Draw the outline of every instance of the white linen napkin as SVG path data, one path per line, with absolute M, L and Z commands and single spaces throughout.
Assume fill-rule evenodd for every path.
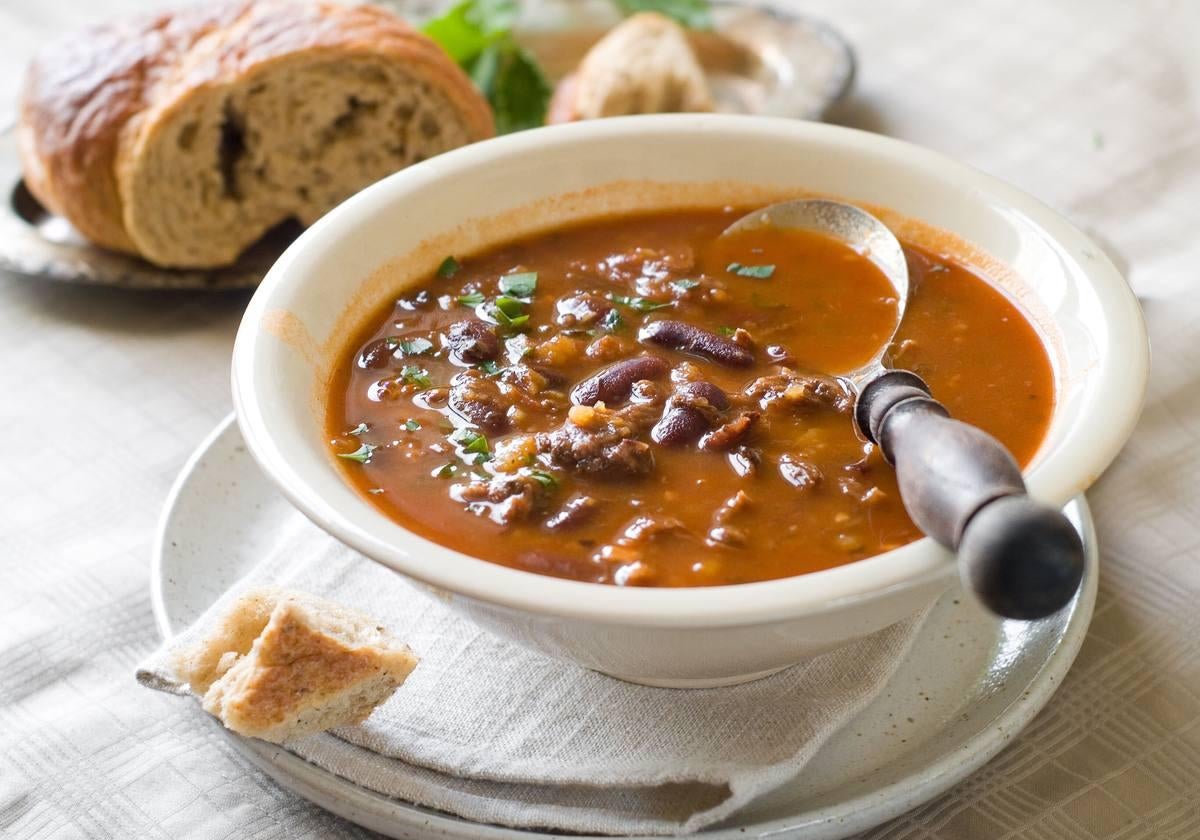
M 708 826 L 795 777 L 828 739 L 874 698 L 901 662 L 925 617 L 923 613 L 836 651 L 750 684 L 716 689 L 674 690 L 637 686 L 535 653 L 486 633 L 391 572 L 344 547 L 296 513 L 271 554 L 184 632 L 166 642 L 138 668 L 138 679 L 147 687 L 187 694 L 173 670 L 174 653 L 198 640 L 243 590 L 265 584 L 302 590 L 360 609 L 391 628 L 422 660 L 402 687 L 363 724 L 287 743 L 290 751 L 361 786 L 386 795 L 487 823 L 598 834 L 683 834 Z

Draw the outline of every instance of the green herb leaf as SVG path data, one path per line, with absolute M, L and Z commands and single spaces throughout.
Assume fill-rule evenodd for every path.
M 676 20 L 681 25 L 694 29 L 707 30 L 713 27 L 710 7 L 707 0 L 616 0 L 617 6 L 627 15 L 645 11 L 654 11 Z
M 483 303 L 485 299 L 484 295 L 480 292 L 476 291 L 471 293 L 459 296 L 456 299 L 459 304 L 470 307 L 474 307 Z
M 369 430 L 369 426 L 364 422 L 360 422 L 356 427 L 348 432 L 348 434 L 357 436 L 363 434 Z
M 431 474 L 433 477 L 440 478 L 449 478 L 455 475 L 458 470 L 458 465 L 453 463 L 447 463 L 434 469 Z
M 645 313 L 668 307 L 672 305 L 670 302 L 656 302 L 643 297 L 632 297 L 615 294 L 610 294 L 609 299 L 615 303 L 626 306 L 640 312 Z
M 558 484 L 557 478 L 551 473 L 536 469 L 530 470 L 529 475 L 546 489 L 554 489 Z
M 439 266 L 436 273 L 439 278 L 447 278 L 452 277 L 457 274 L 461 267 L 460 263 L 452 256 L 447 256 Z
M 358 449 L 351 453 L 338 453 L 337 457 L 358 462 L 364 464 L 369 462 L 373 453 L 378 447 L 374 445 L 366 443 L 362 443 Z
M 501 369 L 497 362 L 493 360 L 487 360 L 478 364 L 478 368 L 486 374 L 492 376 L 499 374 Z
M 766 279 L 771 277 L 775 270 L 775 265 L 745 265 L 734 262 L 727 265 L 727 271 L 745 277 L 760 279 Z
M 517 298 L 530 298 L 536 289 L 538 276 L 536 272 L 524 272 L 502 276 L 499 281 L 499 287 L 502 293 Z
M 732 336 L 736 332 L 736 328 L 728 326 L 720 326 L 718 329 L 719 334 L 727 337 Z
M 614 332 L 621 328 L 623 324 L 623 320 L 617 309 L 614 308 L 607 311 L 601 322 L 602 328 L 608 332 Z
M 439 44 L 460 65 L 473 60 L 491 44 L 508 37 L 509 31 L 519 15 L 519 6 L 516 0 L 462 0 L 441 15 L 426 22 L 422 28 L 423 32 Z
M 513 297 L 501 295 L 495 299 L 496 310 L 511 318 L 523 314 L 523 302 Z
M 498 133 L 506 133 L 543 124 L 552 88 L 533 57 L 516 43 L 510 32 L 520 12 L 518 0 L 462 0 L 440 16 L 427 22 L 422 30 L 441 46 L 468 74 L 492 106 Z
M 503 41 L 489 45 L 469 67 L 469 74 L 491 104 L 498 134 L 505 134 L 543 125 L 552 88 L 533 56 L 509 38 Z
M 516 22 L 520 14 L 520 0 L 473 0 L 467 13 L 469 19 L 476 27 L 489 34 L 496 34 L 508 32 Z
M 500 325 L 513 330 L 521 327 L 529 321 L 529 315 L 524 313 L 524 303 L 518 299 L 506 296 L 500 296 L 495 299 L 492 309 L 492 314 Z
M 404 424 L 405 429 L 410 432 L 414 432 L 422 428 L 421 424 L 417 421 L 413 419 L 407 419 Z
M 700 282 L 694 279 L 686 278 L 673 281 L 669 284 L 673 287 L 681 291 L 686 291 L 699 286 Z
M 433 386 L 427 370 L 413 365 L 405 365 L 400 372 L 400 376 L 404 383 L 415 385 L 421 388 L 429 388 Z
M 451 435 L 451 440 L 458 444 L 462 449 L 464 453 L 477 455 L 476 463 L 491 459 L 491 452 L 487 437 L 469 428 L 461 428 Z
M 383 488 L 370 488 L 367 492 L 373 495 L 377 495 L 381 494 L 385 492 Z
M 416 355 L 421 355 L 426 353 L 433 349 L 434 344 L 425 338 L 403 339 L 395 337 L 388 337 L 387 342 L 389 347 L 395 350 L 399 350 L 401 355 L 405 356 Z

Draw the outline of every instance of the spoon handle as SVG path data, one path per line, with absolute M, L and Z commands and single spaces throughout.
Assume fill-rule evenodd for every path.
M 856 423 L 867 438 L 880 445 L 885 458 L 895 466 L 901 497 L 916 526 L 939 543 L 957 551 L 962 582 L 993 612 L 1006 618 L 1035 619 L 1050 615 L 1069 603 L 1082 578 L 1084 559 L 1081 538 L 1062 512 L 1034 501 L 1027 494 L 1018 464 L 999 440 L 977 428 L 952 418 L 918 375 L 897 369 L 878 376 L 862 389 L 856 408 Z

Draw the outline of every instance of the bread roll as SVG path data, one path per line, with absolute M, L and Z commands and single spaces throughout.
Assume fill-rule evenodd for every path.
M 588 51 L 575 74 L 565 78 L 557 88 L 549 109 L 549 122 L 557 122 L 635 114 L 713 111 L 714 104 L 703 69 L 690 45 L 685 30 L 671 19 L 652 11 L 633 15 L 611 30 Z
M 30 66 L 23 91 L 18 135 L 26 182 L 36 197 L 100 246 L 140 255 L 159 266 L 202 268 L 227 265 L 270 228 L 292 217 L 307 225 L 348 196 L 389 173 L 452 148 L 493 135 L 490 108 L 458 66 L 435 43 L 388 12 L 371 6 L 345 7 L 326 2 L 225 2 L 103 25 L 72 35 L 44 49 Z
M 279 743 L 363 720 L 394 692 L 418 663 L 412 652 L 367 616 L 315 596 L 272 589 L 258 589 L 243 595 L 203 641 L 179 655 L 176 672 L 202 700 L 203 707 L 238 734 Z

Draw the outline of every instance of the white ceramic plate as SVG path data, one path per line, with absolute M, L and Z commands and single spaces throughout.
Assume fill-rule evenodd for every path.
M 1030 623 L 993 620 L 971 605 L 955 588 L 938 602 L 908 657 L 880 697 L 825 746 L 798 780 L 742 811 L 728 823 L 694 836 L 727 840 L 768 837 L 791 831 L 807 838 L 840 838 L 865 830 L 933 798 L 991 759 L 1045 705 L 1072 663 L 1086 633 L 1096 596 L 1098 559 L 1095 535 L 1086 501 L 1080 496 L 1065 509 L 1083 536 L 1088 562 L 1081 590 L 1072 605 L 1051 619 Z M 164 507 L 152 568 L 152 594 L 157 624 L 168 637 L 195 619 L 269 550 L 277 526 L 295 513 L 251 460 L 231 415 L 205 440 L 182 471 Z M 229 734 L 240 751 L 281 785 L 333 812 L 389 836 L 401 838 L 520 838 L 557 836 L 478 824 L 379 795 L 319 768 L 278 747 Z

